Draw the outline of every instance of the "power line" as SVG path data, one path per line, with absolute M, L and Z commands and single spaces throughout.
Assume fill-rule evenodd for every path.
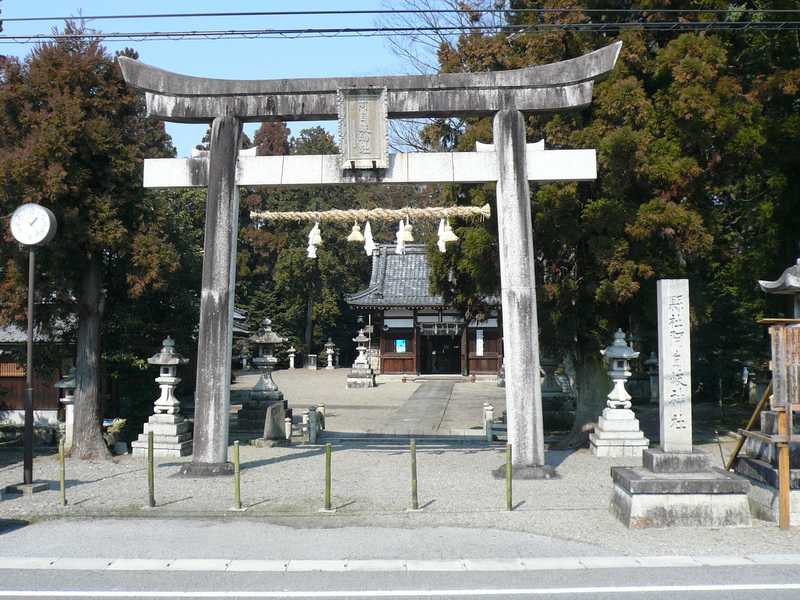
M 503 14 L 507 15 L 576 13 L 617 15 L 676 14 L 696 15 L 700 14 L 729 15 L 800 14 L 800 9 L 672 9 L 592 8 L 531 8 L 529 9 L 402 9 L 368 10 L 325 10 L 303 11 L 253 11 L 174 13 L 150 13 L 136 14 L 55 16 L 43 17 L 19 17 L 5 18 L 4 22 L 22 22 L 84 20 L 115 20 L 138 19 L 231 17 L 244 17 L 263 16 L 267 17 L 288 16 L 335 16 L 424 14 Z
M 369 37 L 409 36 L 424 33 L 513 33 L 520 34 L 542 31 L 562 30 L 567 31 L 616 33 L 628 30 L 659 31 L 795 31 L 800 30 L 800 21 L 651 21 L 591 22 L 577 23 L 538 23 L 522 26 L 490 26 L 486 25 L 462 26 L 384 27 L 340 28 L 251 29 L 123 32 L 56 34 L 0 35 L 0 43 L 25 43 L 75 39 L 99 39 L 120 41 L 187 40 L 194 39 L 215 40 L 223 39 L 304 38 Z

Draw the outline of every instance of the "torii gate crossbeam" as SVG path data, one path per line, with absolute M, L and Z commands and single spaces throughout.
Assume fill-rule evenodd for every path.
M 539 368 L 539 353 L 529 181 L 589 180 L 597 177 L 594 150 L 549 151 L 526 144 L 524 113 L 578 108 L 591 103 L 594 82 L 611 72 L 621 49 L 621 41 L 574 59 L 512 71 L 411 76 L 274 80 L 226 80 L 198 78 L 172 73 L 120 56 L 119 60 L 126 82 L 145 92 L 149 115 L 173 122 L 211 122 L 209 158 L 145 160 L 145 184 L 149 187 L 208 186 L 201 299 L 193 461 L 182 469 L 188 475 L 227 473 L 230 364 L 239 185 L 294 185 L 369 182 L 497 181 L 497 209 L 499 234 L 508 432 L 515 472 L 527 477 L 550 477 L 553 471 L 545 465 Z M 384 88 L 388 118 L 494 115 L 494 148 L 475 153 L 390 155 L 386 170 L 337 170 L 337 157 L 239 157 L 243 122 L 278 120 L 317 120 L 338 118 L 337 91 L 352 89 Z

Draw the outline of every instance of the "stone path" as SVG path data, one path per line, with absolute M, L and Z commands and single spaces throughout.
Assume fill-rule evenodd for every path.
M 453 392 L 454 382 L 450 381 L 426 381 L 421 383 L 414 393 L 375 430 L 376 432 L 412 435 L 429 435 L 440 433 L 440 427 Z

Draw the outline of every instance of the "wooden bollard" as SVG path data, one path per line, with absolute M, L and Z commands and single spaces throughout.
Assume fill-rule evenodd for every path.
M 154 489 L 154 436 L 153 431 L 148 431 L 147 442 L 147 452 L 148 474 L 148 506 L 151 508 L 156 507 Z
M 791 412 L 788 406 L 784 405 L 783 412 L 777 413 L 778 419 L 778 434 L 784 441 L 777 443 L 778 459 L 778 498 L 779 510 L 778 521 L 780 529 L 788 530 L 790 526 L 791 504 L 790 491 L 790 443 L 792 427 L 790 422 Z
M 59 442 L 59 474 L 60 496 L 60 501 L 62 507 L 67 505 L 65 485 L 65 452 L 64 441 L 62 438 Z
M 411 438 L 410 444 L 411 466 L 411 510 L 419 510 L 417 483 L 417 473 L 416 450 L 416 440 Z
M 331 457 L 332 449 L 330 443 L 326 443 L 325 450 L 325 479 L 324 502 L 324 510 L 328 511 L 332 511 L 331 504 Z
M 241 502 L 240 485 L 240 464 L 239 441 L 235 440 L 233 448 L 234 476 L 234 508 L 237 510 L 241 510 L 242 506 Z
M 506 490 L 505 488 L 506 496 L 506 508 L 509 512 L 513 510 L 512 499 L 512 445 L 507 443 L 506 450 Z

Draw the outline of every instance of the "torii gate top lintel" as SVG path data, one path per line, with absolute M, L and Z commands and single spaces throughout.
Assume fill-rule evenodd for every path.
M 118 58 L 126 83 L 145 92 L 148 111 L 154 117 L 177 122 L 208 122 L 219 116 L 231 115 L 243 122 L 273 120 L 332 120 L 338 118 L 336 90 L 359 88 L 387 88 L 388 117 L 399 118 L 490 114 L 506 108 L 515 108 L 524 112 L 559 110 L 584 106 L 591 102 L 593 83 L 613 70 L 623 42 L 616 42 L 592 52 L 569 60 L 506 71 L 404 76 L 309 78 L 265 80 L 234 80 L 197 77 L 174 73 L 125 57 Z

